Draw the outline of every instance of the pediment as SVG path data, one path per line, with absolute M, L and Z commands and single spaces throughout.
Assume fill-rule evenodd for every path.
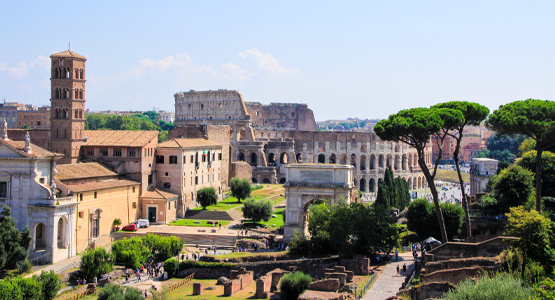
M 0 158 L 5 157 L 14 157 L 12 158 L 26 157 L 25 155 L 20 152 L 20 151 L 9 145 L 8 145 L 5 143 L 0 142 Z

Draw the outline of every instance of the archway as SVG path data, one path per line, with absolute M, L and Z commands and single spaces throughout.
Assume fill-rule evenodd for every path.
M 365 187 L 365 180 L 363 177 L 360 181 L 360 189 L 358 189 L 362 192 L 366 192 Z
M 286 182 L 286 178 L 284 177 L 280 179 L 280 184 L 284 184 Z
M 373 153 L 370 157 L 369 167 L 371 170 L 375 169 L 375 165 L 376 163 L 375 161 L 376 159 L 374 154 Z
M 63 217 L 59 218 L 57 226 L 57 244 L 58 248 L 66 248 L 65 238 L 66 227 L 67 225 Z
M 395 147 L 395 152 L 399 152 L 400 151 L 400 147 L 401 146 L 397 145 Z
M 409 189 L 413 189 L 412 182 L 412 178 L 408 178 L 407 183 Z
M 41 250 L 45 250 L 46 248 L 46 228 L 45 224 L 41 223 L 38 223 L 35 228 L 35 251 Z
M 254 177 L 253 176 L 251 180 L 252 182 L 253 183 L 258 183 L 257 179 Z
M 373 178 L 372 177 L 369 181 L 369 192 L 375 192 L 375 182 Z
M 100 234 L 100 211 L 98 208 L 93 214 L 91 220 L 91 230 L 92 230 L 91 234 L 93 238 L 97 238 Z
M 240 152 L 239 155 L 238 160 L 241 161 L 245 161 L 245 154 L 242 152 Z
M 353 179 L 354 186 L 356 187 L 358 184 L 358 183 L 357 179 Z
M 354 165 L 355 170 L 356 169 L 357 161 L 357 157 L 355 153 L 354 152 L 351 156 L 350 163 L 353 167 Z
M 332 153 L 329 158 L 329 164 L 336 164 L 336 155 Z
M 264 184 L 270 184 L 271 183 L 270 179 L 266 178 L 264 178 L 263 181 Z
M 399 170 L 400 168 L 401 160 L 400 162 L 400 157 L 399 155 L 395 155 L 394 168 L 395 170 Z
M 255 153 L 251 153 L 250 158 L 250 164 L 254 166 L 258 165 L 257 164 L 257 154 Z
M 319 154 L 318 157 L 318 163 L 324 164 L 325 162 L 325 155 L 323 154 Z
M 347 164 L 346 160 L 347 158 L 346 154 L 344 153 L 340 155 L 340 164 L 344 164 L 343 165 Z
M 276 162 L 275 158 L 275 154 L 274 153 L 270 153 L 268 159 L 268 164 L 271 166 L 275 166 Z
M 407 155 L 405 154 L 403 154 L 402 159 L 402 170 L 406 170 L 407 168 Z
M 302 163 L 302 154 L 300 153 L 299 152 L 296 156 L 296 162 L 298 163 Z
M 393 158 L 391 154 L 388 154 L 387 157 L 386 164 L 386 168 L 391 167 Z
M 384 156 L 385 155 L 381 154 L 379 156 L 379 162 L 378 166 L 381 168 L 385 167 L 384 166 Z
M 288 154 L 284 152 L 285 153 L 281 153 L 280 158 L 280 163 L 283 164 L 288 164 Z
M 364 155 L 362 155 L 360 159 L 360 170 L 366 170 L 366 156 Z

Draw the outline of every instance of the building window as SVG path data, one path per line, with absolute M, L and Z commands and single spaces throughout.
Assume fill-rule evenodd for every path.
M 206 157 L 207 157 L 205 153 L 203 153 L 202 158 L 202 162 L 206 162 Z
M 167 172 L 165 172 L 165 176 L 169 176 L 169 173 Z
M 83 201 L 83 193 L 79 194 L 79 200 L 82 201 Z
M 218 160 L 221 161 L 222 159 L 222 153 L 218 153 Z
M 171 210 L 171 202 L 168 202 L 168 210 Z
M 191 155 L 190 158 L 190 163 L 194 163 L 194 155 Z
M 39 183 L 44 184 L 45 182 L 45 178 L 40 178 L 39 181 Z
M 92 235 L 93 238 L 97 238 L 99 236 L 100 228 L 100 211 L 98 210 L 96 210 L 92 217 L 91 221 Z
M 87 149 L 86 154 L 87 152 L 87 156 L 94 156 L 94 149 Z
M 186 156 L 183 156 L 183 164 L 187 163 L 186 162 Z
M 163 183 L 163 187 L 168 189 L 171 188 L 171 183 L 167 182 L 165 183 Z
M 132 187 L 132 192 L 135 193 L 135 187 Z
M 80 211 L 79 214 L 79 218 L 83 219 L 84 217 L 84 211 Z
M 101 148 L 100 151 L 100 156 L 108 156 L 108 149 L 106 148 Z
M 41 121 L 37 121 L 37 126 L 40 126 L 41 125 Z
M 126 156 L 131 157 L 136 157 L 136 152 L 134 148 L 132 149 L 128 149 L 128 155 Z
M 123 156 L 122 155 L 122 149 L 120 148 L 116 148 L 112 151 L 114 151 L 114 156 L 119 157 Z
M 169 164 L 177 164 L 177 156 L 170 156 L 169 159 Z
M 97 199 L 97 193 L 95 190 L 94 195 L 94 199 Z
M 7 198 L 8 190 L 8 182 L 0 182 L 0 198 Z
M 160 155 L 157 155 L 156 158 L 156 163 L 160 164 L 164 164 L 164 156 Z
M 137 203 L 135 202 L 132 203 L 132 208 L 135 209 L 137 208 Z
M 195 185 L 199 184 L 198 183 L 198 176 L 195 176 Z

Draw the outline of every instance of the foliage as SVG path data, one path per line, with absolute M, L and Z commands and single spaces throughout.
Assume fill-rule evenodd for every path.
M 175 236 L 162 236 L 154 234 L 149 234 L 142 236 L 144 246 L 148 248 L 150 252 L 154 255 L 154 259 L 157 261 L 163 261 L 178 254 L 181 250 L 183 246 L 183 241 L 179 237 Z
M 244 218 L 251 219 L 255 223 L 262 220 L 266 222 L 270 220 L 272 213 L 272 204 L 268 201 L 255 201 L 254 199 L 250 199 L 245 201 L 242 210 Z
M 444 300 L 482 299 L 483 300 L 497 300 L 501 299 L 506 300 L 518 300 L 527 299 L 530 295 L 530 289 L 524 285 L 519 279 L 514 277 L 508 273 L 498 273 L 491 276 L 484 276 L 475 281 L 471 279 L 468 279 L 462 282 L 454 289 L 444 294 Z
M 139 300 L 143 299 L 143 297 L 140 290 L 136 288 L 132 287 L 127 287 L 125 288 L 117 284 L 108 283 L 104 288 L 102 288 L 98 294 L 98 300 Z
M 0 223 L 0 272 L 4 272 L 8 269 L 12 269 L 16 268 L 19 262 L 24 262 L 27 258 L 27 250 L 30 244 L 31 240 L 30 232 L 28 228 L 26 228 L 21 232 L 15 228 L 16 220 L 11 215 L 11 210 L 6 204 L 1 212 Z
M 112 224 L 114 226 L 120 226 L 122 223 L 121 219 L 117 218 L 115 218 Z
M 410 202 L 410 194 L 408 184 L 403 178 L 399 177 L 395 179 L 391 167 L 388 167 L 385 172 L 384 180 L 380 180 L 378 184 L 378 192 L 376 201 L 376 205 L 384 205 L 387 207 L 393 207 L 397 208 L 402 211 Z
M 418 199 L 410 203 L 407 213 L 407 228 L 411 231 L 415 232 L 421 240 L 422 240 L 431 236 L 437 239 L 441 236 L 439 229 L 439 225 L 436 220 L 434 206 L 425 199 Z M 449 241 L 460 232 L 464 215 L 463 209 L 458 205 L 446 203 L 442 203 L 441 208 L 444 214 L 445 225 Z
M 163 261 L 178 254 L 181 249 L 183 244 L 181 239 L 175 236 L 161 236 L 150 233 L 141 237 L 134 237 L 113 242 L 111 248 L 113 254 L 117 263 L 122 264 L 128 268 L 136 268 L 148 260 L 151 255 L 153 255 L 156 261 Z
M 207 206 L 213 205 L 217 204 L 218 197 L 214 188 L 212 187 L 206 187 L 197 191 L 197 196 L 196 200 L 203 208 L 203 210 L 205 210 Z
M 542 170 L 541 174 L 542 186 L 542 196 L 548 196 L 555 197 L 555 154 L 545 150 L 542 154 Z M 533 150 L 523 154 L 521 159 L 518 160 L 516 164 L 520 166 L 533 172 L 536 166 L 536 160 L 537 152 Z
M 555 140 L 553 137 L 555 133 L 555 102 L 547 100 L 526 99 L 528 100 L 516 101 L 503 105 L 491 115 L 486 122 L 488 126 L 502 135 L 524 134 L 532 138 L 536 141 L 536 149 L 537 153 L 535 173 L 536 173 L 536 209 L 541 213 L 542 177 L 542 152 L 547 150 L 554 144 Z
M 554 224 L 547 218 L 541 215 L 536 210 L 526 211 L 523 206 L 511 208 L 507 215 L 508 219 L 508 223 L 506 227 L 506 235 L 519 237 L 519 240 L 509 240 L 510 245 L 522 252 L 523 256 L 522 271 L 523 278 L 526 265 L 527 259 L 532 259 L 546 267 L 546 272 L 551 274 L 555 260 L 555 254 L 553 247 L 555 243 L 552 237 Z
M 516 155 L 512 153 L 508 150 L 507 149 L 501 150 L 495 150 L 491 151 L 487 149 L 486 149 L 479 153 L 477 157 L 480 158 L 489 158 L 498 160 L 501 162 L 508 164 L 512 164 L 516 159 Z
M 297 272 L 288 273 L 283 276 L 281 280 L 280 289 L 280 299 L 285 300 L 296 300 L 301 295 L 303 291 L 307 289 L 312 281 L 312 279 L 309 274 L 305 274 L 299 271 L 295 271 Z
M 177 259 L 173 258 L 168 258 L 164 263 L 164 272 L 165 270 L 168 274 L 168 275 L 170 278 L 176 276 L 177 274 L 178 263 Z
M 81 257 L 80 267 L 80 271 L 90 283 L 94 277 L 101 278 L 101 276 L 109 272 L 113 269 L 114 261 L 114 256 L 103 248 L 99 248 L 95 249 L 92 248 L 85 251 Z
M 230 182 L 231 197 L 232 196 L 236 198 L 237 198 L 240 204 L 241 200 L 247 199 L 250 195 L 252 190 L 250 182 L 245 178 L 241 179 L 237 177 L 233 177 Z
M 545 278 L 544 280 L 538 283 L 533 287 L 531 300 L 550 300 L 555 299 L 555 281 L 550 278 Z
M 17 263 L 17 268 L 20 274 L 23 274 L 31 271 L 33 266 L 31 262 L 27 259 L 24 260 Z
M 90 130 L 155 130 L 159 131 L 159 143 L 168 139 L 168 131 L 174 128 L 173 123 L 167 123 L 160 119 L 158 114 L 154 112 L 146 112 L 143 114 L 137 114 L 130 116 L 122 116 L 107 114 L 87 114 L 85 122 L 85 129 Z
M 62 281 L 59 275 L 55 273 L 56 272 L 52 271 L 46 272 L 42 271 L 39 276 L 34 275 L 33 278 L 41 283 L 42 299 L 45 300 L 51 300 L 55 298 L 58 292 L 62 287 Z
M 252 185 L 251 187 L 251 191 L 256 191 L 256 190 L 264 188 L 264 185 L 260 184 L 256 185 Z
M 494 133 L 488 138 L 486 142 L 487 150 L 492 151 L 490 152 L 507 150 L 507 151 L 515 156 L 519 154 L 519 148 L 521 144 L 525 141 L 526 137 L 525 135 L 521 134 L 507 135 L 503 136 L 499 134 Z
M 517 206 L 525 204 L 533 190 L 533 173 L 517 165 L 512 165 L 493 178 L 493 189 L 492 194 L 499 202 L 499 204 L 509 207 Z
M 310 240 L 299 236 L 293 240 L 291 251 L 297 253 L 339 253 L 343 255 L 361 254 L 369 255 L 379 251 L 389 251 L 398 245 L 399 230 L 386 208 L 382 206 L 371 207 L 360 203 L 347 204 L 343 202 L 330 207 L 325 203 L 310 206 L 308 229 L 310 235 Z
M 235 267 L 236 267 L 236 265 L 231 263 L 215 262 L 206 262 L 200 261 L 186 260 L 179 263 L 179 269 L 192 268 L 212 268 L 216 269 L 221 268 L 227 268 L 231 269 Z

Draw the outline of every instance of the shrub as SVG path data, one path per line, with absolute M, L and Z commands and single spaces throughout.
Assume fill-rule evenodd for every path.
M 31 262 L 27 259 L 23 260 L 25 261 L 21 261 L 17 263 L 17 267 L 20 274 L 23 274 L 28 272 L 31 271 L 32 267 L 32 266 Z
M 47 300 L 51 300 L 55 298 L 58 292 L 62 287 L 62 281 L 59 275 L 55 273 L 52 269 L 50 272 L 43 272 L 38 276 L 34 275 L 33 278 L 34 278 L 41 283 L 42 295 L 42 299 Z
M 460 283 L 457 288 L 450 291 L 446 294 L 444 294 L 444 300 L 480 299 L 485 300 L 496 300 L 500 299 L 509 300 L 515 300 L 528 299 L 530 295 L 530 289 L 524 286 L 520 280 L 507 273 L 498 273 L 494 275 L 482 277 L 476 281 L 468 279 Z
M 179 265 L 180 271 L 181 269 L 190 268 L 227 268 L 231 269 L 235 267 L 237 265 L 230 263 L 226 263 L 206 262 L 200 261 L 184 260 L 186 261 L 182 261 Z
M 555 281 L 554 281 L 548 277 L 541 282 L 535 285 L 533 289 L 533 297 L 529 298 L 532 300 L 542 300 L 555 299 Z
M 288 273 L 283 276 L 281 280 L 280 289 L 280 299 L 285 300 L 296 300 L 302 292 L 308 288 L 312 280 L 310 276 L 299 271 L 292 273 Z
M 82 255 L 80 265 L 80 270 L 83 274 L 86 279 L 90 282 L 92 281 L 94 277 L 100 278 L 103 275 L 111 271 L 113 267 L 114 262 L 114 258 L 112 254 L 108 252 L 103 248 L 99 248 L 97 249 L 89 249 Z
M 139 300 L 144 299 L 139 289 L 131 287 L 124 288 L 121 286 L 116 284 L 112 284 L 108 283 L 98 294 L 98 300 Z
M 265 186 L 261 184 L 257 185 L 252 185 L 251 187 L 251 191 L 255 191 L 256 190 L 261 189 Z
M 26 278 L 19 277 L 12 279 L 12 284 L 18 286 L 20 291 L 21 291 L 22 299 L 29 300 L 42 300 L 41 283 L 36 280 L 37 279 L 31 278 Z M 10 298 L 5 298 L 8 299 Z
M 144 236 L 115 241 L 112 245 L 112 252 L 114 253 L 116 262 L 130 268 L 139 266 L 148 260 L 151 255 L 154 255 L 155 261 L 163 261 L 178 254 L 182 248 L 183 243 L 180 238 L 173 236 L 161 236 L 153 234 L 148 234 Z
M 242 210 L 244 218 L 251 219 L 255 223 L 262 220 L 266 222 L 270 220 L 272 212 L 272 204 L 268 201 L 260 201 L 256 202 L 253 198 L 245 201 Z
M 174 258 L 168 258 L 164 263 L 164 271 L 168 273 L 168 277 L 170 278 L 176 276 L 178 265 L 178 261 Z

